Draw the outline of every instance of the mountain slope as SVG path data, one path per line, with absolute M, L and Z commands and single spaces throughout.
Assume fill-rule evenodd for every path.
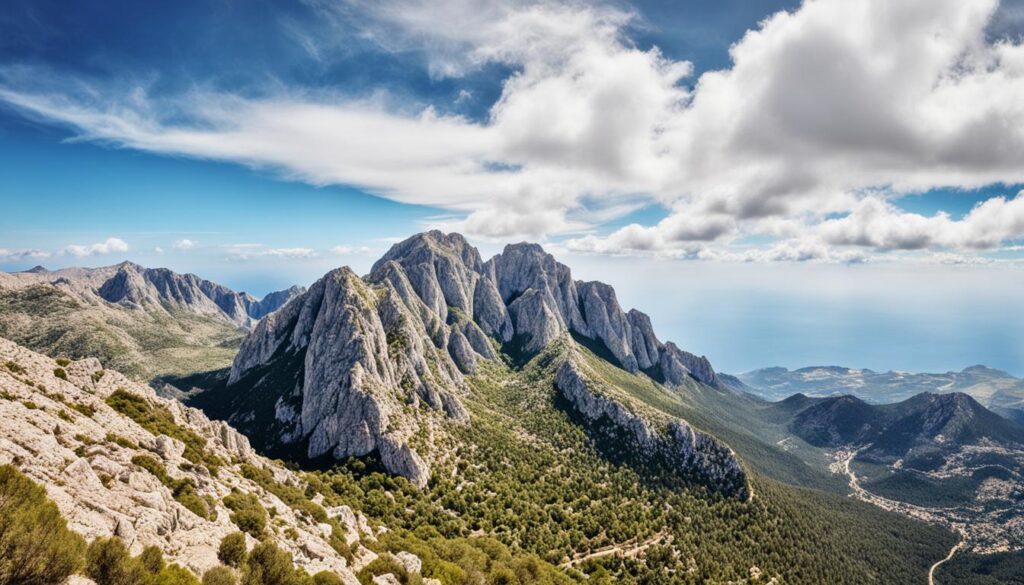
M 1000 370 L 979 365 L 966 368 L 959 372 L 936 373 L 882 372 L 833 366 L 808 367 L 794 370 L 778 367 L 760 369 L 735 376 L 746 387 L 742 389 L 771 400 L 779 400 L 796 393 L 817 397 L 839 394 L 850 394 L 872 403 L 890 403 L 902 401 L 923 392 L 943 393 L 960 392 L 970 395 L 983 405 L 1003 416 L 1019 422 L 1024 421 L 1024 381 Z
M 23 273 L 4 273 L 0 283 L 0 335 L 52 356 L 97 357 L 107 366 L 144 380 L 167 374 L 182 374 L 215 369 L 228 365 L 243 334 L 258 319 L 249 311 L 261 312 L 270 310 L 298 292 L 292 289 L 268 295 L 262 302 L 193 275 L 180 275 L 165 269 L 147 269 L 128 262 L 96 269 L 71 268 L 50 272 L 40 267 Z
M 303 480 L 297 475 L 255 454 L 244 437 L 223 423 L 211 421 L 198 411 L 155 396 L 150 388 L 134 383 L 113 370 L 103 370 L 96 359 L 87 359 L 63 365 L 0 338 L 0 414 L 5 422 L 0 429 L 0 464 L 12 463 L 34 480 L 43 484 L 74 530 L 88 539 L 117 535 L 137 554 L 144 546 L 155 545 L 170 559 L 200 574 L 217 563 L 217 547 L 222 537 L 237 530 L 223 499 L 234 491 L 256 495 L 264 508 L 276 510 L 276 521 L 268 528 L 301 565 L 315 572 L 323 568 L 347 577 L 346 583 L 357 583 L 348 562 L 330 544 L 318 522 L 246 476 L 246 469 L 267 469 L 281 485 L 303 485 Z M 352 540 L 371 536 L 353 529 Z M 186 482 L 191 487 L 186 491 L 177 486 Z M 139 418 L 138 413 L 150 412 L 149 418 Z M 160 433 L 153 424 L 161 420 Z

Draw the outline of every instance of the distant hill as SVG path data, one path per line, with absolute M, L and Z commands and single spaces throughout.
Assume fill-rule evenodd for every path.
M 53 271 L 40 267 L 21 273 L 0 273 L 0 335 L 53 357 L 96 357 L 109 367 L 116 368 L 138 379 L 149 380 L 158 375 L 175 373 L 181 374 L 224 367 L 229 364 L 245 332 L 264 316 L 272 312 L 303 291 L 300 286 L 270 294 L 260 300 L 191 274 L 179 274 L 165 268 L 145 268 L 129 261 L 115 265 L 98 268 L 69 268 Z
M 815 366 L 791 370 L 780 367 L 763 368 L 727 378 L 742 383 L 741 389 L 769 400 L 780 400 L 797 393 L 815 397 L 849 394 L 875 404 L 895 403 L 924 392 L 937 393 L 961 392 L 971 396 L 984 406 L 1000 415 L 1024 424 L 1024 381 L 1000 370 L 977 364 L 958 372 L 934 373 L 915 373 L 895 371 L 882 372 L 836 366 Z

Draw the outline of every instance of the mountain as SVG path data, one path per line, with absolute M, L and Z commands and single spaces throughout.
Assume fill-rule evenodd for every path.
M 791 435 L 835 455 L 833 469 L 847 475 L 858 496 L 886 508 L 897 510 L 956 528 L 966 536 L 970 550 L 985 553 L 1019 550 L 1024 543 L 1024 484 L 1024 428 L 990 411 L 966 393 L 922 393 L 896 404 L 873 405 L 851 395 L 815 398 L 799 394 L 765 408 L 770 417 L 783 421 Z
M 248 314 L 252 319 L 259 320 L 282 307 L 295 297 L 300 295 L 305 292 L 306 288 L 296 285 L 287 289 L 266 294 L 263 298 L 258 300 L 246 293 L 242 293 L 246 309 Z
M 789 435 L 782 424 L 758 425 L 767 408 L 762 400 L 733 390 L 706 360 L 658 339 L 644 313 L 622 310 L 610 286 L 573 280 L 570 270 L 534 244 L 513 244 L 486 262 L 460 235 L 428 232 L 395 245 L 364 277 L 342 267 L 330 272 L 280 310 L 263 320 L 244 340 L 231 368 L 178 379 L 188 404 L 245 432 L 256 450 L 303 467 L 356 508 L 404 535 L 489 536 L 509 547 L 558 566 L 570 577 L 593 583 L 642 583 L 677 575 L 668 582 L 865 583 L 918 583 L 956 541 L 950 532 L 848 498 L 845 482 L 827 471 L 826 455 L 811 445 L 798 454 L 776 443 Z M 444 577 L 444 583 L 472 582 Z
M 461 235 L 433 232 L 417 235 L 392 247 L 363 279 L 344 267 L 331 272 L 284 308 L 261 322 L 242 344 L 216 406 L 209 395 L 197 403 L 261 440 L 263 448 L 298 450 L 311 460 L 328 454 L 337 460 L 376 453 L 386 468 L 423 486 L 431 474 L 422 452 L 434 450 L 431 428 L 449 421 L 465 422 L 468 416 L 459 396 L 465 393 L 465 376 L 475 374 L 481 361 L 496 361 L 500 352 L 530 357 L 560 338 L 572 336 L 597 349 L 628 372 L 648 371 L 670 387 L 692 378 L 711 385 L 718 383 L 709 362 L 656 339 L 648 317 L 637 311 L 624 312 L 608 284 L 572 280 L 570 270 L 534 244 L 513 244 L 485 263 Z M 682 422 L 668 449 L 715 449 L 713 438 L 691 432 Z M 741 495 L 745 490 L 739 465 L 732 462 L 731 490 Z M 586 388 L 582 376 L 559 375 L 560 387 Z M 691 454 L 679 459 L 680 467 L 703 464 Z M 425 443 L 414 449 L 412 438 L 426 432 Z M 642 422 L 611 419 L 628 427 Z M 713 457 L 729 458 L 724 450 Z
M 148 380 L 160 375 L 189 373 L 200 369 L 213 370 L 229 363 L 242 336 L 264 315 L 274 310 L 301 291 L 298 287 L 271 294 L 260 300 L 191 274 L 178 274 L 164 268 L 150 269 L 127 262 L 100 268 L 68 268 L 52 272 L 40 267 L 25 272 L 0 274 L 0 334 L 53 357 L 98 357 L 107 366 L 120 369 L 135 377 Z
M 948 372 L 943 374 L 899 372 L 895 371 L 883 372 L 834 366 L 819 366 L 790 370 L 780 367 L 764 368 L 735 376 L 743 385 L 743 389 L 770 400 L 778 400 L 797 393 L 813 396 L 828 396 L 838 394 L 851 394 L 872 403 L 889 403 L 901 401 L 923 392 L 943 393 L 960 392 L 968 394 L 990 409 L 1007 418 L 1024 423 L 1024 381 L 1000 370 L 978 365 L 956 372 Z
M 987 443 L 1011 447 L 1024 445 L 1024 428 L 989 411 L 971 397 L 962 393 L 937 394 L 923 393 L 898 403 L 883 405 L 872 405 L 851 395 L 815 399 L 797 395 L 786 402 L 801 400 L 802 405 L 793 416 L 789 427 L 794 433 L 813 445 L 825 447 L 859 447 L 863 458 L 890 463 L 902 458 L 904 466 L 917 468 L 916 463 L 927 465 L 935 464 L 935 455 L 959 451 L 966 447 Z

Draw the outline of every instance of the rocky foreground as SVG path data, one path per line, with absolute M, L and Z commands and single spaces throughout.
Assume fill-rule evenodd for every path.
M 247 439 L 224 423 L 212 421 L 197 410 L 157 397 L 151 389 L 133 382 L 117 372 L 103 369 L 97 360 L 55 361 L 0 337 L 0 464 L 11 464 L 44 487 L 74 531 L 89 539 L 117 535 L 137 554 L 146 546 L 156 545 L 168 559 L 201 574 L 218 563 L 217 545 L 225 535 L 238 531 L 224 497 L 252 493 L 273 518 L 266 530 L 310 575 L 325 569 L 338 574 L 346 584 L 358 584 L 354 572 L 374 559 L 376 554 L 357 544 L 376 538 L 365 518 L 345 506 L 326 510 L 326 519 L 309 513 L 320 496 L 300 505 L 280 499 L 280 486 L 291 486 L 299 494 L 306 483 L 300 476 L 254 453 Z M 331 544 L 332 537 L 342 537 L 353 552 L 351 562 Z M 247 536 L 249 548 L 257 544 L 253 536 Z M 272 482 L 260 482 L 260 477 L 272 477 Z

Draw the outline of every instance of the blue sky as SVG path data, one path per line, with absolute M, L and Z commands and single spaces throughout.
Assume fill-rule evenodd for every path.
M 691 1 L 606 2 L 361 0 L 124 2 L 12 0 L 0 8 L 0 269 L 110 264 L 125 258 L 198 274 L 258 294 L 313 279 L 340 263 L 364 270 L 395 240 L 430 227 L 462 231 L 490 255 L 508 241 L 539 240 L 584 276 L 617 284 L 624 301 L 651 313 L 660 332 L 730 372 L 776 364 L 837 363 L 881 369 L 954 369 L 981 362 L 1024 374 L 1023 314 L 1012 294 L 1023 284 L 1024 184 L 1024 63 L 1024 3 L 983 0 L 887 3 Z

